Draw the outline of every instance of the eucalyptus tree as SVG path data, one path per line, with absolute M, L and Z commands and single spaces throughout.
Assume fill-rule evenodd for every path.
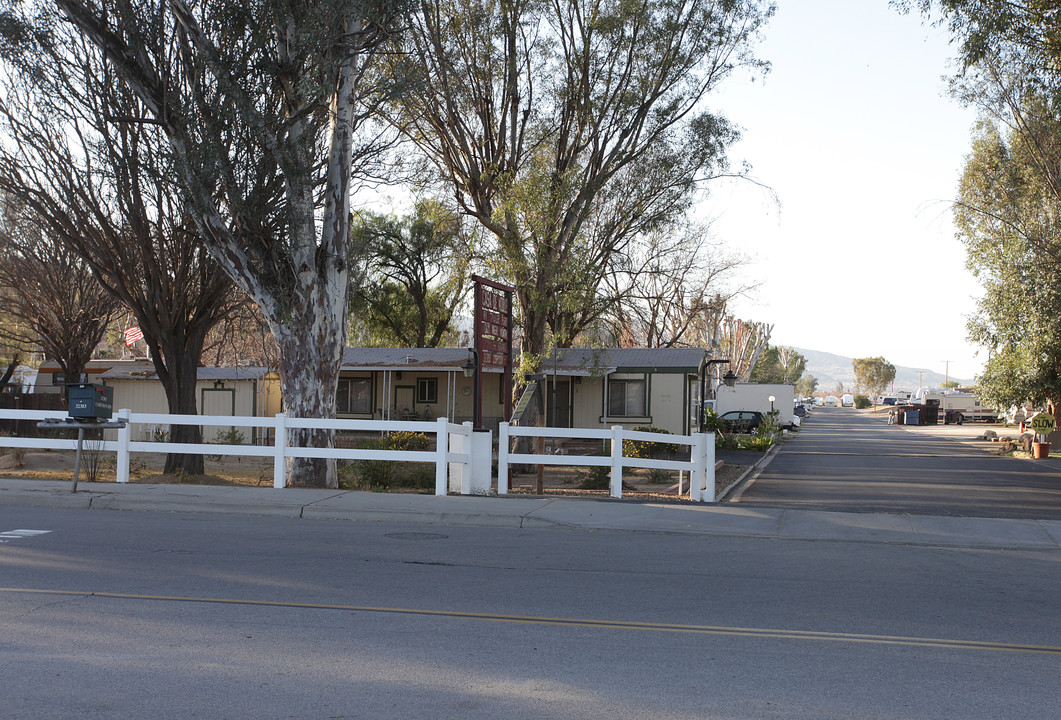
M 1061 202 L 1042 166 L 1061 167 L 1061 122 L 1055 106 L 1039 102 L 1039 110 L 1027 113 L 1027 128 L 1033 132 L 1010 130 L 1004 134 L 995 124 L 983 123 L 979 128 L 963 173 L 954 215 L 958 236 L 966 247 L 968 266 L 985 291 L 968 325 L 971 338 L 990 351 L 983 374 L 976 379 L 983 399 L 1002 407 L 1026 402 L 1058 404 L 1061 399 L 1061 331 L 1055 321 L 1061 313 Z M 1032 146 L 1027 138 L 1036 137 L 1040 141 Z
M 280 348 L 280 376 L 285 408 L 292 417 L 334 417 L 337 380 L 345 343 L 349 269 L 350 199 L 355 179 L 377 174 L 382 140 L 367 118 L 376 104 L 386 99 L 392 83 L 374 70 L 378 51 L 390 34 L 400 5 L 398 0 L 263 0 L 253 3 L 224 0 L 54 0 L 64 17 L 101 50 L 115 76 L 132 90 L 144 107 L 143 121 L 156 125 L 164 134 L 192 218 L 212 256 L 261 309 Z M 288 484 L 336 486 L 336 462 L 294 458 L 288 462 Z M 332 433 L 322 430 L 292 432 L 290 445 L 331 445 Z
M 895 378 L 896 370 L 894 365 L 881 356 L 875 357 L 857 358 L 852 360 L 856 389 L 861 390 L 874 397 L 880 395 Z
M 727 171 L 726 149 L 739 135 L 724 117 L 706 106 L 711 94 L 739 65 L 766 69 L 751 53 L 751 47 L 774 6 L 758 0 L 670 0 L 632 3 L 619 0 L 504 0 L 424 0 L 400 41 L 404 52 L 394 60 L 420 79 L 391 106 L 391 119 L 429 159 L 464 211 L 485 226 L 496 244 L 492 271 L 516 288 L 525 358 L 541 354 L 551 331 L 553 345 L 565 346 L 607 308 L 598 292 L 612 257 L 636 237 L 646 235 L 684 215 L 703 180 Z

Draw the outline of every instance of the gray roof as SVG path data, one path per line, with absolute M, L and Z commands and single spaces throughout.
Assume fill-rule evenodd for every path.
M 438 369 L 452 371 L 459 370 L 469 359 L 471 351 L 467 348 L 357 348 L 347 347 L 344 352 L 342 370 L 390 370 L 419 369 L 423 370 Z
M 693 348 L 607 348 L 599 349 L 573 348 L 558 350 L 556 370 L 565 374 L 589 375 L 598 372 L 630 371 L 697 372 L 707 351 Z M 345 348 L 342 370 L 395 370 L 410 369 L 455 371 L 468 362 L 471 351 L 467 348 Z M 543 361 L 542 370 L 547 372 L 554 368 L 551 353 Z
M 693 348 L 569 348 L 556 351 L 556 370 L 577 374 L 592 373 L 595 369 L 602 372 L 627 371 L 697 372 L 706 356 L 706 350 Z M 542 372 L 550 372 L 554 366 L 552 353 L 542 361 Z
M 197 372 L 197 381 L 212 381 L 216 380 L 227 381 L 248 380 L 259 379 L 271 371 L 267 367 L 198 367 Z M 139 366 L 126 366 L 112 368 L 101 374 L 102 379 L 141 380 L 159 380 L 153 365 L 141 365 Z

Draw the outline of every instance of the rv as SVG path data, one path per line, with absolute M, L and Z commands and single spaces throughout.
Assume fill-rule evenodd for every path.
M 931 388 L 920 388 L 915 394 L 913 402 L 917 404 L 925 404 L 930 400 L 937 400 L 939 404 L 939 412 L 944 420 L 944 424 L 961 424 L 966 421 L 996 422 L 1000 416 L 997 409 L 987 407 L 982 405 L 977 397 L 972 393 L 940 390 Z
M 854 407 L 854 396 L 850 394 L 843 394 L 841 397 L 841 405 L 844 407 Z

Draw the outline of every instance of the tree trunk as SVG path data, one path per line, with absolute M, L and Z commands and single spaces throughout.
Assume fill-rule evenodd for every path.
M 158 374 L 165 388 L 170 414 L 194 415 L 198 414 L 196 396 L 197 364 L 193 358 L 198 358 L 202 348 L 193 355 L 189 354 L 171 361 L 166 374 Z M 163 473 L 170 474 L 204 475 L 205 471 L 204 457 L 200 454 L 169 453 L 166 458 Z M 196 444 L 203 441 L 201 426 L 194 425 L 172 424 L 170 428 L 170 442 Z
M 329 297 L 326 290 L 318 289 L 314 296 L 314 301 L 291 307 L 292 314 L 288 316 L 283 327 L 274 327 L 281 350 L 280 378 L 286 413 L 290 418 L 334 418 L 338 377 L 345 345 L 345 296 Z M 335 488 L 339 486 L 335 459 L 288 458 L 286 472 L 288 486 Z M 292 447 L 334 448 L 334 432 L 329 430 L 294 430 L 289 432 L 287 442 Z

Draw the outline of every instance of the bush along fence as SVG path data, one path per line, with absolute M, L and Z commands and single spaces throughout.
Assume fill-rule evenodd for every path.
M 274 417 L 180 415 L 135 413 L 122 409 L 113 418 L 126 421 L 124 427 L 113 432 L 117 439 L 98 442 L 102 452 L 116 452 L 116 478 L 119 483 L 130 482 L 130 457 L 135 453 L 173 453 L 273 458 L 273 487 L 282 489 L 286 484 L 286 459 L 295 457 L 433 463 L 435 467 L 435 494 L 487 494 L 491 491 L 492 438 L 490 432 L 473 432 L 472 423 L 455 424 L 442 417 L 432 422 L 290 418 L 281 412 Z M 621 499 L 623 467 L 685 471 L 690 475 L 689 499 L 701 502 L 715 502 L 715 434 L 676 435 L 627 430 L 619 426 L 600 430 L 561 428 L 522 427 L 501 423 L 499 437 L 497 494 L 508 494 L 509 467 L 513 464 L 603 467 L 610 468 L 610 495 Z M 435 436 L 434 449 L 413 450 L 300 447 L 287 444 L 288 430 L 321 429 L 354 432 L 409 432 Z M 165 433 L 150 441 L 133 441 L 135 429 L 168 425 L 198 425 L 264 429 L 261 437 L 272 437 L 272 443 L 259 445 L 203 443 L 193 444 L 165 442 Z M 610 441 L 609 456 L 559 455 L 510 452 L 512 439 L 520 436 Z M 0 447 L 76 450 L 77 440 L 48 437 L 30 438 L 0 436 Z M 628 456 L 640 443 L 657 443 L 690 448 L 690 460 L 671 460 Z M 58 420 L 68 417 L 64 411 L 0 410 L 0 419 L 38 421 L 50 418 Z
M 621 426 L 614 426 L 609 430 L 532 427 L 515 426 L 502 422 L 499 429 L 498 480 L 497 493 L 501 495 L 508 494 L 509 467 L 514 464 L 610 467 L 609 491 L 612 497 L 622 498 L 622 475 L 624 467 L 685 471 L 690 475 L 689 499 L 699 502 L 715 502 L 715 439 L 713 433 L 698 433 L 690 435 L 659 434 L 625 429 Z M 577 455 L 563 455 L 511 452 L 512 440 L 518 437 L 540 437 L 545 438 L 597 440 L 610 442 L 609 456 Z M 670 460 L 627 456 L 625 448 L 641 442 L 686 446 L 690 448 L 690 460 Z

